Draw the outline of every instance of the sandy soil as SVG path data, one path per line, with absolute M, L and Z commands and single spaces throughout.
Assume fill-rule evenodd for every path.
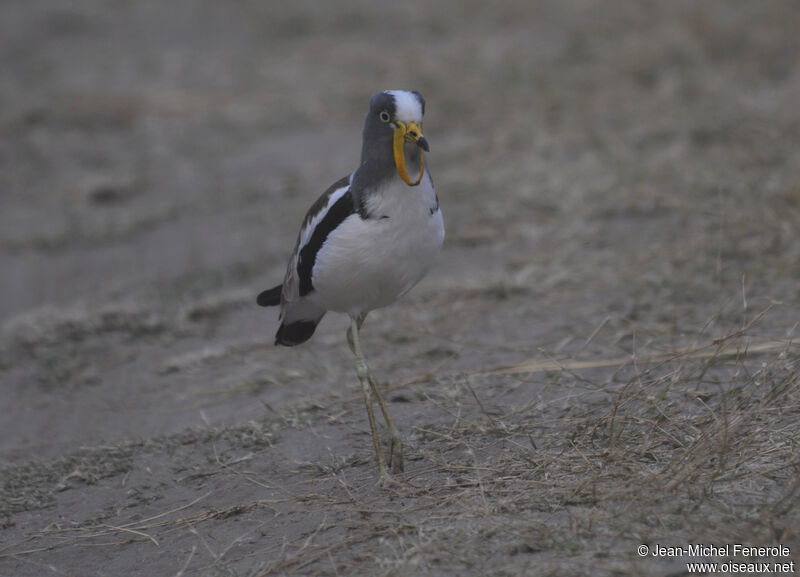
M 0 324 L 0 576 L 519 575 L 684 575 L 687 558 L 637 556 L 638 545 L 739 544 L 790 547 L 789 556 L 768 556 L 767 562 L 800 561 L 800 350 L 795 342 L 800 312 L 800 14 L 794 2 L 454 2 L 221 2 L 17 1 L 0 7 Z M 362 342 L 406 443 L 407 469 L 391 487 L 378 487 L 369 429 L 344 334 L 346 318 L 327 317 L 310 343 L 292 350 L 271 346 L 278 313 L 255 307 L 255 294 L 280 280 L 304 211 L 326 186 L 353 169 L 359 155 L 361 123 L 370 95 L 383 88 L 415 88 L 426 94 L 429 160 L 445 216 L 447 241 L 438 268 L 399 304 L 369 316 Z

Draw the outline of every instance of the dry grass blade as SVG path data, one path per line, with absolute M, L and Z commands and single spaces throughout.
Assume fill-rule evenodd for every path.
M 116 531 L 130 533 L 147 539 L 152 542 L 155 546 L 159 546 L 158 541 L 153 537 L 145 532 L 129 528 L 115 526 L 108 524 L 103 524 L 102 527 Z
M 509 365 L 471 371 L 469 374 L 483 374 L 490 373 L 507 375 L 561 371 L 571 371 L 601 368 L 619 367 L 635 363 L 645 365 L 660 364 L 680 360 L 709 359 L 725 359 L 738 358 L 744 355 L 766 354 L 780 352 L 791 347 L 799 347 L 800 343 L 778 340 L 770 340 L 762 343 L 751 344 L 744 348 L 738 347 L 732 343 L 726 343 L 720 350 L 716 349 L 717 342 L 697 348 L 680 350 L 667 353 L 650 355 L 621 357 L 609 359 L 588 360 L 584 361 L 564 359 L 563 361 L 553 360 L 531 360 Z

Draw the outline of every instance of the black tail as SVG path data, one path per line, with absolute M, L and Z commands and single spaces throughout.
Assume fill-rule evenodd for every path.
M 318 323 L 321 319 L 321 317 L 315 320 L 304 320 L 296 321 L 290 324 L 282 323 L 279 328 L 276 334 L 275 341 L 275 345 L 293 346 L 301 344 L 310 339 L 314 332 Z
M 323 310 L 317 314 L 317 319 L 308 319 L 296 320 L 288 324 L 284 322 L 280 325 L 275 337 L 275 345 L 295 346 L 303 343 L 310 339 L 313 334 L 325 311 Z M 261 292 L 257 297 L 257 305 L 264 307 L 277 306 L 281 304 L 282 284 Z
M 262 292 L 257 297 L 257 305 L 264 307 L 275 306 L 280 305 L 282 289 L 282 284 Z

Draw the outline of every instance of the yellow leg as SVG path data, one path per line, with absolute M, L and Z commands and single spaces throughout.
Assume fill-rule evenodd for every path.
M 404 469 L 402 443 L 385 404 L 380 393 L 377 385 L 369 370 L 367 376 L 380 408 L 390 432 L 390 443 L 387 460 L 392 469 L 392 473 L 401 473 Z
M 388 478 L 384 463 L 384 459 L 380 449 L 380 441 L 374 415 L 370 390 L 374 393 L 390 432 L 390 446 L 388 456 L 389 463 L 394 473 L 402 472 L 403 467 L 402 444 L 374 379 L 371 374 L 361 351 L 358 333 L 364 318 L 353 319 L 347 334 L 348 343 L 356 359 L 356 368 L 364 396 L 377 457 L 380 476 L 382 482 Z

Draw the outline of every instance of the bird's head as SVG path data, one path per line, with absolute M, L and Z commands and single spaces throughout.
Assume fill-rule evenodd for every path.
M 387 137 L 391 135 L 394 160 L 398 175 L 410 186 L 416 186 L 421 182 L 424 172 L 424 152 L 429 152 L 429 144 L 422 132 L 422 121 L 424 113 L 425 101 L 421 94 L 416 91 L 389 90 L 373 95 L 370 104 L 370 110 L 367 117 L 365 127 L 365 134 L 370 133 Z M 420 156 L 420 173 L 416 182 L 410 179 L 406 168 L 405 145 L 407 144 L 418 147 Z

